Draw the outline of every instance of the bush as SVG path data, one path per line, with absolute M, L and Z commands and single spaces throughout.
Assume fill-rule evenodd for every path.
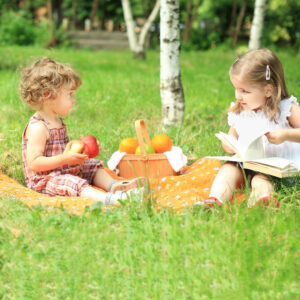
M 44 44 L 48 37 L 48 30 L 46 25 L 42 23 L 38 26 L 33 23 L 31 16 L 29 16 L 27 12 L 23 10 L 18 11 L 20 12 L 7 11 L 4 15 L 1 16 L 0 29 L 0 44 L 13 45 L 30 45 L 38 43 L 39 44 Z
M 221 38 L 220 34 L 220 30 L 218 30 L 218 27 L 216 23 L 211 22 L 207 20 L 203 20 L 199 25 L 197 28 L 193 28 L 191 31 L 190 37 L 190 41 L 187 43 L 183 43 L 182 46 L 184 50 L 206 50 L 211 48 L 215 48 L 219 43 Z

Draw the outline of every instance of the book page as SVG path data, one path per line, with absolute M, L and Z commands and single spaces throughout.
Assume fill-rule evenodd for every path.
M 279 157 L 270 157 L 266 158 L 258 159 L 247 161 L 249 163 L 261 164 L 269 166 L 272 166 L 280 169 L 284 169 L 293 164 L 293 162 L 287 159 Z
M 243 155 L 246 150 L 246 148 L 241 145 L 235 137 L 229 135 L 224 133 L 225 132 L 220 132 L 215 134 L 217 138 L 218 138 L 227 146 L 234 150 L 236 153 L 240 158 L 241 159 L 243 159 L 244 155 Z
M 232 156 L 206 156 L 203 158 L 215 159 L 223 161 L 241 162 L 242 162 L 242 159 L 240 158 L 236 155 Z
M 243 154 L 243 157 L 245 161 L 264 158 L 265 156 L 263 140 L 263 136 L 260 136 L 256 138 L 251 142 L 250 143 Z

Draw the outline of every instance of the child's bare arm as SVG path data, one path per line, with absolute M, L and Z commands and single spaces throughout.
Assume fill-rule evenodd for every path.
M 222 146 L 225 152 L 229 154 L 235 154 L 235 151 L 223 143 L 222 142 Z M 233 127 L 230 127 L 228 134 L 229 135 L 230 135 L 236 138 L 237 139 L 238 139 L 238 135 L 236 131 Z
M 266 136 L 267 137 L 269 142 L 273 144 L 280 144 L 286 141 L 296 142 L 300 143 L 300 107 L 297 105 L 293 103 L 292 106 L 291 110 L 291 114 L 288 118 L 289 124 L 294 128 L 288 129 L 276 129 L 272 131 L 267 133 Z
M 87 155 L 80 154 L 70 151 L 70 145 L 68 144 L 63 154 L 58 155 L 50 157 L 44 156 L 44 152 L 47 139 L 49 138 L 49 134 L 47 128 L 41 123 L 36 123 L 31 125 L 27 129 L 27 136 L 28 140 L 27 147 L 27 153 L 28 167 L 33 171 L 38 172 L 52 170 L 56 168 L 61 167 L 64 165 L 70 165 L 81 164 L 88 159 Z

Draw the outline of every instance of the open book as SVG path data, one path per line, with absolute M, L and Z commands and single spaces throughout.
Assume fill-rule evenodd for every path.
M 263 142 L 263 134 L 252 138 L 249 143 L 245 146 L 239 143 L 237 139 L 229 135 L 219 131 L 216 135 L 224 144 L 232 149 L 237 153 L 233 156 L 206 156 L 209 158 L 227 161 L 239 162 L 243 168 L 253 170 L 257 172 L 268 174 L 279 178 L 294 176 L 298 171 L 293 162 L 284 158 L 278 157 L 265 157 Z

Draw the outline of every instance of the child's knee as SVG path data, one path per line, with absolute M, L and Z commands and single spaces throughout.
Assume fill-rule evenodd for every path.
M 251 185 L 252 189 L 265 188 L 273 189 L 273 185 L 270 180 L 268 176 L 263 174 L 257 174 L 252 178 Z
M 228 176 L 232 176 L 239 177 L 237 176 L 242 175 L 242 171 L 241 170 L 235 163 L 227 162 L 221 167 L 220 171 L 225 174 L 224 175 Z

